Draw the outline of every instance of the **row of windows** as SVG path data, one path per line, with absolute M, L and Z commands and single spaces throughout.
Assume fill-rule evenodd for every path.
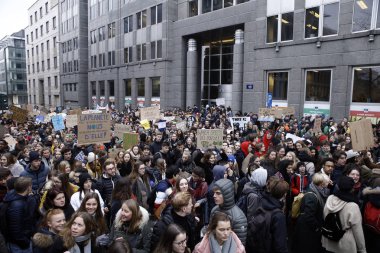
M 324 4 L 319 1 L 311 0 L 305 0 L 305 7 L 304 38 L 312 38 L 324 36 L 338 35 L 339 19 L 339 0 L 333 0 Z M 380 0 L 359 0 L 354 2 L 354 9 L 352 21 L 352 32 L 357 32 L 380 28 Z M 293 40 L 294 13 L 293 11 L 289 12 L 289 6 L 286 6 L 285 12 L 283 12 L 280 5 L 279 13 L 275 15 L 267 15 L 267 31 L 266 42 L 270 43 Z M 276 0 L 268 0 L 267 13 L 273 13 L 270 7 L 276 5 L 270 3 Z M 293 2 L 293 10 L 294 8 L 294 0 Z
M 63 74 L 64 73 L 68 73 L 75 72 L 79 71 L 79 61 L 77 60 L 72 60 L 74 61 L 64 62 L 62 65 Z
M 190 0 L 189 3 L 189 17 L 192 17 L 198 15 L 200 10 L 202 14 L 205 13 L 218 10 L 224 8 L 230 7 L 234 5 L 234 0 Z M 248 0 L 235 0 L 235 4 L 239 4 L 250 1 Z
M 77 90 L 77 83 L 66 83 L 64 84 L 63 85 L 64 91 L 68 91 L 73 92 L 71 91 L 76 92 Z
M 49 6 L 47 1 L 45 4 L 45 14 L 48 14 L 49 10 Z M 39 9 L 39 16 L 41 19 L 43 16 L 43 9 L 42 5 Z M 37 22 L 38 20 L 38 12 L 36 11 L 35 10 L 34 17 L 34 22 Z M 30 15 L 30 25 L 34 24 L 33 23 L 33 15 Z
M 36 46 L 31 48 L 30 50 L 28 48 L 27 53 L 27 58 L 29 61 L 30 57 L 30 53 L 31 51 L 31 57 L 34 57 L 34 53 L 36 52 L 36 56 L 38 56 L 40 51 L 38 50 L 41 50 L 41 53 L 43 56 L 45 48 L 45 44 L 46 44 L 46 51 L 49 52 L 50 50 L 50 40 L 48 40 L 44 43 L 39 44 L 41 45 L 36 45 Z M 53 37 L 53 45 L 55 49 L 56 47 L 56 42 L 57 44 L 56 37 Z
M 32 91 L 36 91 L 36 79 L 34 79 L 30 80 L 29 78 L 28 83 L 28 89 L 30 94 Z M 58 89 L 58 76 L 54 76 L 54 89 Z M 51 89 L 51 77 L 48 77 L 48 93 Z M 32 88 L 31 81 L 34 83 L 33 84 L 33 90 Z
M 105 67 L 106 65 L 106 53 L 102 53 L 98 55 L 99 57 L 97 58 L 97 55 L 92 55 L 90 58 L 90 67 L 91 69 L 99 67 Z M 107 66 L 117 65 L 116 64 L 116 58 L 115 51 L 112 51 L 108 52 L 108 62 Z
M 77 50 L 79 46 L 78 41 L 78 37 L 76 37 L 67 41 L 63 42 L 62 43 L 62 53 L 71 52 L 69 51 Z
M 380 66 L 376 67 L 354 68 L 353 83 L 353 90 L 356 92 L 352 92 L 352 102 L 363 103 L 380 103 Z M 332 84 L 332 69 L 324 70 L 316 69 L 314 70 L 306 70 L 305 81 L 306 85 L 305 96 L 305 101 L 310 101 L 329 102 Z M 288 96 L 289 72 L 268 72 L 267 79 L 267 83 L 268 93 L 271 93 L 273 100 L 287 101 Z
M 37 62 L 36 65 L 34 63 L 31 65 L 28 64 L 28 74 L 35 73 L 35 72 L 39 73 L 40 71 L 41 70 L 42 72 L 45 71 L 45 62 L 43 59 L 40 66 L 40 62 Z M 50 59 L 47 59 L 46 62 L 46 70 L 50 70 L 51 66 L 51 64 Z M 57 57 L 54 57 L 53 60 L 53 65 L 54 69 L 57 69 L 58 65 L 57 64 Z M 30 68 L 32 65 L 32 69 Z M 41 69 L 40 68 L 41 65 Z
M 77 15 L 75 15 L 66 20 L 61 23 L 61 34 L 64 34 L 71 31 L 79 26 L 79 16 Z
M 39 35 L 41 37 L 43 37 L 44 31 L 44 26 L 42 23 L 38 29 L 38 27 L 34 30 L 36 31 L 31 31 L 30 36 L 30 42 L 33 42 L 34 39 L 38 39 Z M 50 30 L 50 22 L 48 21 L 46 21 L 45 26 L 45 33 L 48 34 Z M 55 30 L 56 28 L 56 17 L 53 17 L 52 22 L 52 29 Z M 26 35 L 26 40 L 28 44 L 29 42 L 29 35 Z
M 102 16 L 105 12 L 106 9 L 109 12 L 113 10 L 114 10 L 117 5 L 115 3 L 114 5 L 114 0 L 91 0 L 90 5 L 90 9 L 89 13 L 90 17 L 90 20 L 92 20 L 99 16 Z M 107 6 L 105 6 L 105 2 L 107 2 Z

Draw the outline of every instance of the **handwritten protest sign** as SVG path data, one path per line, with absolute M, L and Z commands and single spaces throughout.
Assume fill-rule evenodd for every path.
M 321 127 L 322 119 L 320 118 L 316 118 L 314 121 L 314 123 L 313 132 L 316 133 L 323 132 L 321 131 Z
M 52 117 L 52 121 L 53 125 L 55 131 L 57 131 L 65 129 L 64 121 L 62 115 L 55 115 Z
M 235 126 L 233 125 L 237 124 L 239 125 L 239 129 L 245 129 L 246 127 L 246 126 L 250 120 L 250 117 L 230 117 L 229 119 L 231 123 L 232 126 Z
M 197 147 L 201 149 L 204 148 L 208 148 L 221 147 L 223 142 L 223 129 L 198 129 L 197 132 Z
M 160 119 L 160 112 L 159 107 L 156 106 L 152 107 L 140 108 L 140 119 L 143 120 L 151 120 Z
M 216 105 L 218 106 L 225 105 L 225 98 L 217 98 L 216 101 Z
M 181 129 L 183 132 L 186 131 L 187 131 L 187 123 L 186 121 L 183 121 L 176 123 L 176 127 L 177 129 Z
M 11 111 L 13 112 L 12 117 L 13 120 L 18 122 L 21 123 L 25 123 L 27 121 L 28 111 L 17 107 L 12 105 L 10 108 Z
M 350 123 L 352 147 L 354 151 L 358 151 L 367 150 L 372 147 L 374 146 L 374 139 L 373 135 L 372 124 L 370 119 L 364 119 L 359 121 L 353 122 Z
M 115 124 L 114 127 L 114 135 L 118 137 L 120 141 L 121 140 L 123 139 L 123 134 L 131 131 L 131 127 L 129 125 L 119 124 Z
M 139 143 L 139 134 L 135 133 L 124 133 L 123 138 L 123 148 L 127 150 L 131 148 Z
M 82 111 L 79 107 L 78 109 L 74 109 L 70 110 L 68 114 L 71 115 L 75 115 L 83 113 L 82 112 Z
M 291 115 L 295 114 L 295 110 L 294 107 L 273 107 L 271 108 L 259 108 L 259 117 L 261 117 L 265 118 L 269 116 L 273 116 L 275 118 L 282 118 L 282 117 L 287 115 Z
M 4 125 L 0 125 L 0 138 L 3 138 L 5 134 L 8 134 L 9 132 L 8 127 L 7 129 Z
M 10 136 L 6 137 L 4 139 L 8 144 L 8 145 L 11 149 L 12 151 L 14 148 L 17 143 L 16 139 L 14 137 Z
M 78 124 L 78 115 L 74 114 L 70 115 L 67 115 L 66 118 L 66 127 L 68 128 L 72 128 Z
M 111 127 L 111 118 L 110 114 L 105 113 L 103 114 L 86 114 L 78 115 L 78 145 L 85 145 L 99 143 L 107 143 L 110 141 Z

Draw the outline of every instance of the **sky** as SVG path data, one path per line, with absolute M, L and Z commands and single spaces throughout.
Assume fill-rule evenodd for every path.
M 32 6 L 37 0 L 0 0 L 0 39 L 7 35 L 11 35 L 11 34 L 27 27 L 28 25 L 28 14 L 27 12 L 28 8 Z

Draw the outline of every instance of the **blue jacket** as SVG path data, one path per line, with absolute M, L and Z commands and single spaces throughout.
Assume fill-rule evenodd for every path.
M 27 165 L 27 166 L 20 176 L 23 177 L 28 177 L 32 178 L 32 188 L 34 192 L 35 192 L 42 188 L 46 182 L 49 171 L 49 168 L 45 166 L 43 162 L 41 162 L 40 168 L 37 170 L 33 170 L 29 167 L 31 167 L 31 164 Z
M 17 244 L 21 248 L 27 248 L 30 244 L 30 238 L 32 234 L 31 215 L 28 206 L 28 196 L 24 196 L 17 194 L 15 190 L 9 191 L 4 198 L 4 202 L 9 204 L 6 212 L 7 226 L 7 234 L 11 243 Z

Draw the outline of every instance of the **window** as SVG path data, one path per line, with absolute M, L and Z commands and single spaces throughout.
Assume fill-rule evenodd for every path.
M 96 30 L 92 30 L 94 31 L 90 31 L 90 42 L 91 44 L 95 44 L 96 42 Z
M 113 0 L 108 0 L 108 11 L 109 11 L 113 10 Z
M 34 16 L 30 15 L 30 25 L 34 24 L 33 23 L 33 17 Z
M 35 11 L 34 16 L 35 22 L 37 22 L 37 11 Z
M 57 57 L 54 57 L 53 59 L 54 65 L 54 69 L 57 69 Z
M 40 18 L 44 17 L 43 16 L 43 11 L 41 10 L 43 10 L 41 6 L 39 10 L 40 14 Z
M 46 2 L 45 5 L 45 14 L 49 13 L 48 12 L 48 2 Z
M 50 70 L 50 59 L 47 59 L 47 70 Z
M 32 72 L 35 73 L 35 66 L 36 65 L 32 64 Z
M 380 103 L 380 65 L 375 67 L 368 67 L 354 68 L 353 87 L 352 98 L 352 102 L 365 103 Z
M 266 43 L 273 43 L 282 41 L 286 41 L 293 40 L 293 29 L 294 7 L 294 0 L 267 0 L 267 34 Z
M 151 25 L 157 24 L 162 22 L 162 4 L 159 4 L 159 5 L 152 7 L 151 8 Z
M 73 38 L 73 50 L 79 49 L 78 48 L 78 37 L 74 37 L 76 38 Z
M 36 39 L 38 39 L 38 27 L 37 29 L 36 27 L 35 32 Z
M 125 17 L 124 20 L 124 33 L 132 32 L 133 30 L 133 16 L 127 16 L 129 17 Z
M 54 76 L 54 86 L 56 90 L 58 87 L 58 77 L 56 76 Z
M 105 33 L 104 29 L 105 31 L 105 26 L 101 27 L 98 29 L 98 34 L 99 42 L 104 40 L 105 38 Z
M 108 38 L 112 38 L 115 37 L 115 22 L 108 24 Z
M 45 65 L 43 60 L 41 63 L 41 67 L 42 71 L 45 71 Z
M 132 94 L 132 84 L 131 79 L 124 79 L 125 91 L 125 96 L 131 96 Z
M 26 35 L 26 41 L 28 45 L 29 43 L 29 35 Z
M 36 67 L 37 65 L 37 74 L 40 70 L 40 66 L 38 61 Z
M 36 54 L 38 57 L 39 53 L 39 46 L 37 44 L 36 49 Z
M 152 97 L 160 97 L 160 78 L 158 77 L 154 77 L 156 78 L 151 78 L 152 86 Z
M 33 43 L 33 30 L 31 33 L 31 40 Z
M 91 83 L 91 92 L 92 96 L 96 96 L 96 83 L 97 82 L 93 81 Z
M 30 65 L 28 65 L 28 74 L 30 74 Z
M 53 23 L 53 30 L 57 29 L 56 28 L 56 17 L 53 17 L 52 21 Z
M 307 70 L 306 73 L 306 84 L 305 101 L 320 101 L 329 102 L 330 100 L 331 75 L 332 71 L 330 70 Z
M 145 79 L 143 78 L 138 78 L 140 79 L 136 79 L 137 89 L 137 96 L 140 97 L 145 97 Z
M 114 80 L 110 80 L 108 81 L 109 91 L 109 96 L 115 96 L 115 89 Z
M 91 0 L 90 5 L 90 20 L 93 20 L 96 16 L 96 12 L 97 0 Z
M 380 1 L 378 0 L 355 0 L 354 2 L 353 25 L 352 31 L 354 32 L 363 31 L 380 28 Z
M 288 80 L 288 72 L 269 72 L 268 75 L 267 86 L 268 84 L 268 92 L 272 93 L 272 96 L 273 100 L 287 100 Z
M 124 63 L 128 63 L 132 62 L 132 47 L 126 47 L 128 48 L 124 48 Z
M 41 54 L 45 53 L 44 52 L 44 43 L 41 43 Z
M 104 81 L 99 81 L 100 96 L 105 96 L 105 86 Z
M 158 40 L 160 41 L 155 41 L 151 42 L 151 59 L 163 58 L 162 57 L 162 40 Z
M 137 18 L 137 29 L 141 29 L 146 27 L 147 12 L 148 11 L 144 10 L 140 12 L 139 12 L 136 14 Z
M 308 3 L 313 4 L 312 0 L 306 0 L 305 23 L 305 38 L 310 38 L 323 36 L 334 35 L 338 34 L 338 22 L 339 2 L 309 8 Z M 322 29 L 319 28 L 322 27 Z
M 115 51 L 110 51 L 112 52 L 108 52 L 108 66 L 115 65 Z
M 56 37 L 53 37 L 53 47 L 56 48 L 56 46 L 57 40 L 56 42 Z
M 45 27 L 46 29 L 46 33 L 49 33 L 49 21 L 46 21 Z
M 50 49 L 50 42 L 48 39 L 46 42 L 46 50 L 49 51 Z
M 41 25 L 40 28 L 40 35 L 42 38 L 43 34 L 43 25 Z
M 189 3 L 189 17 L 197 16 L 198 14 L 198 0 L 190 0 Z
M 104 13 L 104 0 L 99 0 L 98 3 L 98 8 L 99 16 L 103 15 Z
M 202 13 L 205 13 L 217 10 L 222 8 L 226 8 L 232 6 L 233 6 L 233 0 L 202 0 Z
M 136 45 L 136 59 L 137 61 L 141 61 L 146 60 L 146 44 L 144 43 L 145 44 Z

